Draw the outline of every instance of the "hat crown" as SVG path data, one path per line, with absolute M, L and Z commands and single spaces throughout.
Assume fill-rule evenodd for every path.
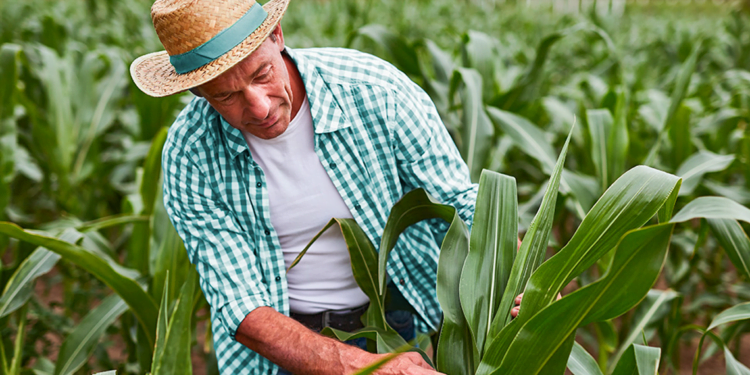
M 240 19 L 256 2 L 252 0 L 158 0 L 152 5 L 151 12 L 152 20 L 158 36 L 167 53 L 171 56 L 178 55 L 189 51 L 205 43 Z

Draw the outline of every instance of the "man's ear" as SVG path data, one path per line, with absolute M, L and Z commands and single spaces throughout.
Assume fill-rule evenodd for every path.
M 272 32 L 269 36 L 272 42 L 276 43 L 280 52 L 284 50 L 285 47 L 283 33 L 282 28 L 280 23 L 279 23 Z

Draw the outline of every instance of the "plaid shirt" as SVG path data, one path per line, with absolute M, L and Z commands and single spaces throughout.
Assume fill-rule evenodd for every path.
M 275 374 L 277 366 L 237 342 L 234 337 L 238 327 L 247 314 L 261 306 L 269 306 L 286 315 L 289 311 L 284 257 L 270 218 L 268 193 L 263 171 L 253 160 L 241 132 L 231 126 L 202 98 L 194 98 L 180 114 L 171 128 L 163 151 L 164 202 L 170 218 L 183 240 L 191 262 L 196 265 L 202 289 L 211 307 L 213 337 L 220 370 L 224 374 Z M 310 49 L 293 51 L 287 47 L 287 52 L 296 64 L 306 89 L 313 119 L 315 152 L 355 219 L 374 244 L 378 245 L 391 207 L 405 192 L 421 187 L 441 201 L 456 207 L 464 220 L 471 223 L 478 186 L 471 183 L 468 171 L 430 99 L 420 87 L 391 65 L 377 58 L 357 51 L 341 49 Z M 422 331 L 438 328 L 441 312 L 435 292 L 439 242 L 448 225 L 437 221 L 426 221 L 410 227 L 401 237 L 389 260 L 387 274 L 418 313 L 417 326 Z

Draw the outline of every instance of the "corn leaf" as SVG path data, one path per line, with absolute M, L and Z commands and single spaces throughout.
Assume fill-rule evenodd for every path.
M 679 296 L 673 290 L 664 291 L 652 289 L 648 293 L 646 297 L 637 309 L 627 334 L 620 344 L 620 348 L 610 360 L 613 365 L 618 363 L 620 359 L 641 336 L 643 332 L 651 325 L 662 320 L 669 311 L 669 303 Z
M 660 361 L 661 349 L 653 347 L 646 346 L 635 344 L 631 344 L 627 349 L 624 354 L 618 362 L 611 375 L 656 375 Z
M 750 280 L 750 240 L 740 224 L 736 220 L 728 219 L 706 219 L 714 235 L 725 251 L 733 264 L 736 268 L 738 273 L 744 275 L 746 279 Z
M 5 210 L 10 201 L 11 195 L 10 186 L 15 175 L 16 163 L 17 134 L 14 111 L 16 103 L 15 99 L 17 88 L 19 62 L 22 51 L 20 46 L 12 44 L 3 44 L 0 50 L 0 82 L 4 82 L 0 88 L 0 220 L 5 218 Z M 4 248 L 4 240 L 0 235 L 0 248 Z
M 629 104 L 628 95 L 625 88 L 621 88 L 617 94 L 617 99 L 614 114 L 614 123 L 608 139 L 609 161 L 607 186 L 623 173 L 625 170 L 629 146 L 629 137 L 627 119 Z
M 625 235 L 617 246 L 612 266 L 601 279 L 578 290 L 553 303 L 529 319 L 514 338 L 500 366 L 487 366 L 485 371 L 481 371 L 485 364 L 480 365 L 480 373 L 500 373 L 537 374 L 550 361 L 560 345 L 581 326 L 597 321 L 612 319 L 626 312 L 638 303 L 646 294 L 658 277 L 664 262 L 673 227 L 673 224 L 663 224 L 632 231 Z M 528 307 L 522 305 L 521 311 Z
M 287 272 L 291 271 L 294 266 L 299 263 L 311 245 L 331 226 L 338 224 L 341 230 L 349 252 L 353 273 L 355 280 L 364 293 L 369 297 L 370 301 L 364 320 L 365 326 L 370 326 L 385 330 L 389 327 L 385 318 L 385 295 L 387 289 L 380 293 L 378 277 L 378 255 L 370 240 L 355 220 L 332 218 L 298 255 L 289 267 Z
M 725 364 L 726 370 L 726 375 L 750 375 L 750 369 L 737 360 L 732 354 L 730 350 L 725 346 L 724 347 Z
M 166 233 L 156 255 L 156 260 L 153 272 L 154 277 L 151 288 L 151 295 L 155 299 L 162 295 L 166 286 L 166 291 L 167 301 L 171 304 L 177 296 L 180 286 L 184 283 L 187 278 L 190 268 L 186 250 L 182 241 L 178 234 L 170 222 L 168 225 Z M 168 278 L 169 283 L 166 282 Z
M 443 312 L 443 321 L 439 334 L 435 360 L 438 371 L 450 374 L 473 374 L 479 362 L 479 354 L 463 311 L 461 305 L 459 289 L 461 272 L 469 251 L 469 229 L 459 216 L 455 215 L 442 243 L 438 265 L 437 280 L 437 297 Z
M 198 283 L 198 273 L 192 268 L 187 279 L 182 287 L 179 298 L 176 302 L 174 309 L 169 319 L 163 343 L 163 349 L 158 357 L 155 352 L 152 375 L 177 374 L 192 374 L 192 365 L 190 352 L 192 341 L 192 323 L 194 300 Z
M 153 216 L 157 194 L 161 194 L 160 186 L 159 182 L 161 178 L 161 156 L 163 148 L 168 132 L 166 127 L 162 127 L 153 139 L 143 166 L 139 190 L 142 207 L 138 214 L 149 217 Z M 135 223 L 129 244 L 127 256 L 127 265 L 138 270 L 144 275 L 152 274 L 149 269 L 151 256 L 151 246 L 152 238 L 151 227 L 152 223 L 150 221 Z M 182 284 L 173 284 L 174 288 Z M 156 280 L 163 280 L 160 277 Z
M 543 263 L 550 237 L 561 176 L 573 130 L 572 128 L 558 158 L 555 168 L 545 191 L 543 199 L 539 209 L 524 237 L 512 268 L 506 290 L 502 296 L 497 316 L 493 319 L 489 337 L 495 337 L 510 320 L 510 311 L 513 306 L 516 296 L 522 293 L 532 273 Z
M 517 196 L 515 179 L 498 173 L 485 170 L 481 175 L 473 224 L 470 237 L 469 252 L 463 266 L 460 279 L 460 302 L 479 353 L 483 352 L 485 339 L 490 331 L 490 326 L 497 312 L 511 272 L 517 248 L 518 235 L 517 206 Z
M 436 199 L 430 196 L 427 192 L 420 188 L 411 191 L 406 194 L 392 207 L 381 238 L 380 248 L 378 256 L 378 269 L 379 291 L 380 295 L 385 295 L 386 287 L 387 263 L 390 252 L 394 247 L 401 233 L 408 227 L 423 220 L 434 218 L 441 218 L 449 223 L 453 220 L 456 215 L 456 211 L 453 206 L 440 204 Z
M 622 236 L 629 231 L 638 228 L 654 216 L 676 187 L 679 181 L 677 177 L 657 170 L 642 166 L 631 169 L 613 183 L 586 216 L 576 232 L 566 246 L 546 262 L 539 267 L 529 280 L 524 296 L 523 307 L 517 317 L 506 326 L 493 340 L 483 359 L 490 368 L 499 366 L 512 341 L 524 324 L 535 314 L 554 301 L 559 291 L 575 277 L 592 265 L 603 255 L 615 247 Z
M 721 155 L 703 150 L 691 156 L 680 165 L 676 172 L 677 175 L 683 178 L 683 184 L 679 194 L 682 196 L 689 195 L 693 192 L 700 182 L 702 178 L 706 173 L 722 171 L 728 167 L 735 159 L 734 155 Z
M 665 134 L 669 132 L 672 123 L 686 95 L 691 78 L 696 68 L 703 41 L 699 40 L 694 47 L 691 54 L 680 69 L 670 99 L 670 105 L 666 115 L 663 120 L 660 131 L 656 139 L 656 143 L 653 145 L 643 163 L 644 165 L 653 166 L 657 159 L 662 140 Z
M 614 120 L 608 109 L 593 109 L 586 111 L 587 122 L 591 140 L 591 155 L 597 175 L 599 179 L 602 189 L 606 189 L 609 183 L 611 171 L 609 171 L 611 149 L 608 144 L 614 127 Z
M 707 330 L 710 330 L 724 324 L 743 320 L 750 319 L 750 302 L 745 302 L 747 303 L 742 303 L 729 308 L 723 311 L 714 317 L 712 321 Z
M 393 32 L 384 26 L 376 24 L 370 24 L 362 27 L 354 31 L 350 36 L 346 44 L 347 46 L 351 46 L 356 37 L 362 37 L 376 44 L 387 54 L 388 60 L 393 62 L 398 69 L 411 76 L 421 76 L 421 70 L 418 61 L 418 57 L 414 48 L 401 36 Z
M 567 368 L 575 375 L 603 375 L 596 361 L 581 345 L 576 342 L 573 347 L 567 363 Z
M 65 259 L 81 267 L 106 284 L 125 300 L 144 329 L 150 344 L 154 342 L 153 334 L 156 328 L 156 321 L 158 310 L 154 301 L 141 287 L 138 282 L 119 273 L 105 260 L 98 256 L 79 246 L 53 238 L 33 233 L 19 227 L 12 223 L 0 222 L 0 232 L 14 238 L 44 247 L 60 255 Z
M 118 317 L 128 309 L 127 305 L 118 295 L 114 294 L 106 298 L 95 308 L 90 312 L 78 323 L 73 331 L 67 336 L 62 344 L 58 355 L 54 375 L 73 374 L 86 362 L 93 351 L 95 346 L 106 330 Z
M 461 139 L 459 150 L 471 173 L 472 181 L 477 181 L 488 158 L 489 152 L 492 145 L 493 125 L 485 111 L 482 96 L 482 86 L 483 78 L 475 69 L 457 68 L 454 72 L 451 82 L 450 99 L 457 90 L 460 94 L 462 109 L 462 126 L 460 130 Z
M 4 317 L 15 311 L 28 301 L 33 291 L 34 283 L 38 277 L 45 274 L 50 271 L 60 258 L 60 255 L 40 247 L 22 261 L 5 286 L 0 302 L 0 318 Z
M 698 218 L 715 219 L 733 219 L 750 223 L 750 209 L 739 204 L 727 198 L 721 197 L 699 197 L 686 204 L 679 212 L 672 217 L 671 222 L 682 222 Z

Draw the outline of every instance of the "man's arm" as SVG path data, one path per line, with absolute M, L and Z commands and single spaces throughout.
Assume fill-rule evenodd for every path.
M 259 307 L 247 315 L 237 330 L 236 339 L 244 345 L 294 374 L 310 375 L 337 374 L 349 374 L 382 358 L 386 354 L 372 354 L 330 338 L 317 334 L 291 318 L 279 313 L 270 307 Z M 427 375 L 438 374 L 422 358 L 418 353 L 412 352 L 399 355 L 381 368 L 376 374 L 381 375 L 393 375 L 402 374 Z

